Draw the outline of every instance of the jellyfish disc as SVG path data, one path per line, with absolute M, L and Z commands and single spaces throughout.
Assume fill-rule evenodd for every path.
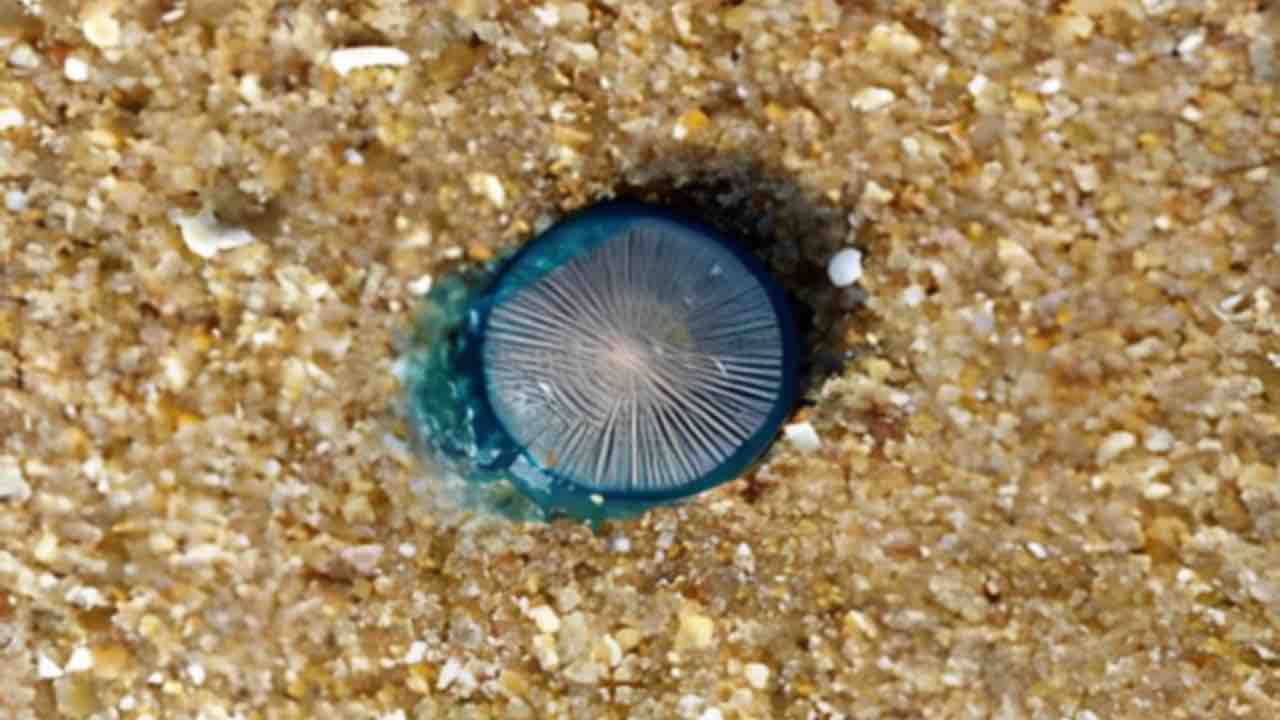
M 660 502 L 690 495 L 737 476 L 765 450 L 794 401 L 796 337 L 783 292 L 752 256 L 707 227 L 647 205 L 615 202 L 578 215 L 549 230 L 511 259 L 497 280 L 484 323 L 481 357 L 487 397 L 496 419 L 523 454 L 516 475 L 528 491 L 553 503 L 590 497 L 593 502 Z

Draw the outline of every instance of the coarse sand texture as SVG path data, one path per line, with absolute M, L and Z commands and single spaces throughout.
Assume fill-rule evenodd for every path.
M 1280 3 L 1260 0 L 185 0 L 0 0 L 0 717 L 4 720 L 365 720 L 1254 719 L 1280 718 Z M 664 210 L 599 244 L 542 245 L 558 225 L 619 197 Z M 454 338 L 476 339 L 473 367 L 426 386 L 421 372 Z M 602 281 L 623 259 L 673 263 L 634 295 Z M 744 320 L 723 330 L 719 308 Z M 470 336 L 470 309 L 488 319 Z M 500 295 L 479 303 L 486 278 Z

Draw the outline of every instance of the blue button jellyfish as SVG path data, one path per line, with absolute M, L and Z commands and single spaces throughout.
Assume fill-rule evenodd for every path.
M 429 454 L 467 486 L 472 497 L 517 516 L 549 518 L 560 515 L 591 521 L 630 516 L 650 507 L 690 496 L 739 476 L 766 450 L 796 400 L 797 335 L 784 292 L 753 256 L 709 227 L 660 207 L 632 202 L 607 202 L 571 215 L 507 258 L 441 282 L 428 296 L 408 377 L 410 419 Z

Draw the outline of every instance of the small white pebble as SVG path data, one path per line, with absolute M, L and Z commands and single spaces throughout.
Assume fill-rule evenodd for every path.
M 1136 445 L 1136 438 L 1132 433 L 1125 431 L 1116 431 L 1107 436 L 1100 445 L 1096 454 L 1096 462 L 1100 467 L 1109 463 L 1122 453 Z
M 421 662 L 425 659 L 428 648 L 427 642 L 419 641 L 412 642 L 403 659 L 403 663 L 413 665 Z
M 173 558 L 171 562 L 180 567 L 196 567 L 211 564 L 228 556 L 227 552 L 219 545 L 212 543 L 202 543 L 191 546 L 185 551 Z M 166 537 L 169 542 L 173 541 Z M 158 541 L 157 537 L 154 541 Z
M 450 658 L 441 669 L 437 681 L 437 690 L 444 690 L 462 675 L 463 667 L 460 661 L 455 658 Z
M 873 180 L 868 180 L 864 188 L 863 199 L 870 204 L 881 205 L 887 204 L 893 200 L 894 196 L 893 192 L 883 187 Z
M 433 279 L 431 275 L 427 274 L 419 277 L 409 283 L 407 287 L 413 295 L 425 295 L 431 290 L 433 283 Z
M 473 193 L 487 198 L 491 204 L 500 209 L 505 206 L 506 198 L 504 186 L 498 177 L 489 173 L 474 173 L 467 178 L 470 188 Z
M 631 550 L 631 541 L 625 535 L 615 535 L 610 542 L 611 549 L 615 552 L 625 554 Z
M 989 85 L 990 81 L 984 74 L 976 74 L 967 85 L 968 92 L 975 97 L 979 97 Z
M 454 683 L 458 683 L 458 687 L 465 688 L 470 687 L 476 680 L 457 657 L 453 657 L 444 662 L 444 667 L 440 667 L 440 677 L 435 679 L 435 689 L 442 691 Z
M 1167 452 L 1172 449 L 1174 442 L 1174 436 L 1169 430 L 1159 427 L 1148 429 L 1144 441 L 1144 447 L 1150 452 L 1159 454 Z
M 81 28 L 85 37 L 91 44 L 100 49 L 112 48 L 120 44 L 122 33 L 119 21 L 111 14 L 112 8 L 109 4 L 104 2 L 92 6 L 82 19 Z
M 925 297 L 924 289 L 920 286 L 914 284 L 904 289 L 901 295 L 901 302 L 908 307 L 915 307 L 921 304 Z
M 357 150 L 353 148 L 347 148 L 344 152 L 344 160 L 348 165 L 357 166 L 363 166 L 365 162 L 364 156 Z
M 828 265 L 828 275 L 833 285 L 837 287 L 847 287 L 859 281 L 863 275 L 862 260 L 862 254 L 858 249 L 848 248 L 835 253 L 831 258 Z
M 770 673 L 769 669 L 766 665 L 759 663 L 748 663 L 743 667 L 743 672 L 748 682 L 754 689 L 761 690 L 765 689 L 767 685 Z
M 571 25 L 579 25 L 590 21 L 590 10 L 583 2 L 571 2 L 560 6 L 559 11 L 562 20 Z
M 1037 542 L 1032 541 L 1025 544 L 1027 549 L 1036 559 L 1043 560 L 1048 557 L 1048 551 L 1044 546 Z
M 417 550 L 415 545 L 411 543 L 403 543 L 398 546 L 398 551 L 401 556 L 405 558 L 411 558 L 415 556 Z
M 868 35 L 867 46 L 868 51 L 877 54 L 896 54 L 906 56 L 914 55 L 922 49 L 922 42 L 908 30 L 900 24 L 896 23 L 890 24 L 882 23 L 873 27 Z
M 680 716 L 685 717 L 691 717 L 706 705 L 706 701 L 702 697 L 692 694 L 688 694 L 681 697 L 677 703 L 677 709 Z
M 86 647 L 81 646 L 76 648 L 72 653 L 65 667 L 66 673 L 74 673 L 86 671 L 93 667 L 93 653 Z
M 78 586 L 69 589 L 64 597 L 67 602 L 73 605 L 87 610 L 97 607 L 105 607 L 109 604 L 106 599 L 98 589 L 87 586 Z
M 22 466 L 18 465 L 18 458 L 11 455 L 0 455 L 0 500 L 12 500 L 20 502 L 27 502 L 31 496 L 31 488 L 22 473 Z
M 15 67 L 31 70 L 39 67 L 41 62 L 41 58 L 30 45 L 23 43 L 14 47 L 10 53 L 8 59 L 9 64 Z
M 712 707 L 707 709 L 699 716 L 699 720 L 723 720 L 723 714 L 717 707 Z
M 256 238 L 248 231 L 241 228 L 225 226 L 219 223 L 211 210 L 207 209 L 196 215 L 188 216 L 175 213 L 171 215 L 174 222 L 179 226 L 184 242 L 192 252 L 207 260 L 222 251 L 247 245 L 255 242 Z
M 132 695 L 125 695 L 118 701 L 117 708 L 123 712 L 131 712 L 137 708 L 138 702 L 136 698 Z
M 1235 293 L 1222 299 L 1218 304 L 1218 308 L 1221 313 L 1226 314 L 1234 313 L 1239 305 L 1246 297 L 1244 293 Z
M 549 672 L 554 670 L 559 666 L 560 660 L 556 647 L 556 643 L 553 636 L 544 633 L 533 637 L 533 654 L 542 669 Z
M 25 211 L 28 206 L 28 198 L 25 192 L 16 189 L 5 192 L 5 206 L 8 211 L 17 213 Z
M 1173 492 L 1172 487 L 1166 483 L 1152 483 L 1144 488 L 1143 495 L 1147 500 L 1159 500 L 1169 497 Z
M 0 110 L 0 131 L 23 126 L 25 123 L 25 116 L 21 111 L 15 108 L 4 108 Z
M 624 654 L 620 645 L 611 635 L 606 634 L 602 639 L 601 644 L 604 648 L 607 662 L 610 667 L 617 667 L 622 661 Z
M 1280 585 L 1271 581 L 1259 578 L 1251 574 L 1246 576 L 1246 580 L 1250 594 L 1254 599 L 1268 606 L 1275 604 L 1280 598 Z
M 355 70 L 380 66 L 403 67 L 409 63 L 411 57 L 405 52 L 397 48 L 382 46 L 360 46 L 335 50 L 329 56 L 330 63 L 339 75 L 345 76 Z
M 83 60 L 74 56 L 68 56 L 64 63 L 64 74 L 67 79 L 72 82 L 83 82 L 87 81 L 90 75 L 90 66 Z
M 1203 45 L 1205 38 L 1205 34 L 1203 30 L 1198 30 L 1183 38 L 1177 45 L 1177 54 L 1184 59 L 1189 59 L 1190 56 Z
M 1101 183 L 1099 172 L 1095 166 L 1088 164 L 1077 164 L 1072 166 L 1072 172 L 1076 183 L 1080 190 L 1087 193 L 1091 193 L 1098 189 Z
M 560 16 L 559 9 L 554 5 L 547 5 L 533 8 L 532 11 L 535 17 L 544 27 L 551 28 L 559 24 L 560 20 Z
M 1039 92 L 1046 95 L 1051 95 L 1055 94 L 1061 90 L 1062 84 L 1061 78 L 1055 76 L 1045 79 L 1040 85 Z
M 37 674 L 40 679 L 54 679 L 61 678 L 64 674 L 63 670 L 53 661 L 43 653 L 37 654 Z
M 1194 105 L 1189 104 L 1184 107 L 1181 113 L 1181 117 L 1188 122 L 1192 123 L 1196 123 L 1203 119 L 1203 112 Z
M 355 546 L 345 547 L 340 552 L 341 558 L 353 567 L 356 571 L 367 575 L 372 574 L 376 571 L 378 563 L 383 553 L 383 546 L 375 543 Z
M 202 665 L 193 662 L 188 668 L 188 674 L 193 684 L 197 686 L 202 686 L 206 679 L 206 672 Z
M 260 79 L 258 75 L 253 73 L 249 73 L 242 76 L 238 84 L 237 89 L 239 96 L 248 103 L 255 105 L 261 102 L 262 98 L 262 88 Z
M 887 107 L 897 99 L 896 94 L 890 89 L 879 87 L 868 87 L 857 92 L 850 100 L 851 107 L 855 110 L 863 112 L 873 112 Z
M 165 377 L 171 387 L 176 390 L 183 388 L 186 384 L 190 377 L 190 371 L 186 364 L 183 355 L 175 352 L 166 355 L 160 359 L 159 363 L 164 372 Z
M 599 58 L 599 53 L 596 47 L 590 43 L 582 43 L 568 42 L 564 45 L 577 60 L 588 65 L 595 64 Z
M 807 422 L 787 424 L 784 428 L 784 434 L 787 440 L 798 450 L 805 452 L 812 452 L 821 448 L 821 441 L 812 424 Z
M 560 619 L 553 609 L 545 605 L 540 605 L 529 610 L 528 614 L 538 628 L 540 632 L 548 634 L 553 634 L 557 632 L 561 625 Z
M 678 628 L 674 639 L 676 651 L 688 649 L 701 649 L 709 647 L 713 644 L 715 635 L 715 624 L 711 617 L 690 611 L 680 615 Z

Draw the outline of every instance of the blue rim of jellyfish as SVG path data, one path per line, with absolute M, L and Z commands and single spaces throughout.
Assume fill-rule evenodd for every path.
M 410 371 L 410 415 L 420 440 L 435 457 L 469 483 L 469 499 L 520 519 L 563 515 L 596 523 L 604 519 L 630 517 L 652 507 L 686 498 L 739 477 L 765 453 L 796 402 L 799 346 L 797 332 L 785 292 L 754 255 L 710 226 L 661 206 L 619 199 L 598 204 L 565 217 L 516 252 L 485 267 L 464 272 L 437 285 L 428 295 L 428 307 L 418 324 L 418 343 L 423 349 Z M 765 291 L 777 319 L 782 347 L 782 377 L 775 405 L 760 428 L 714 470 L 693 482 L 664 491 L 610 491 L 582 486 L 569 476 L 543 466 L 509 434 L 491 404 L 483 359 L 484 338 L 491 310 L 578 255 L 586 253 L 640 223 L 672 226 L 689 242 L 713 242 L 739 260 Z M 540 509 L 535 512 L 494 485 L 496 480 L 507 480 Z

